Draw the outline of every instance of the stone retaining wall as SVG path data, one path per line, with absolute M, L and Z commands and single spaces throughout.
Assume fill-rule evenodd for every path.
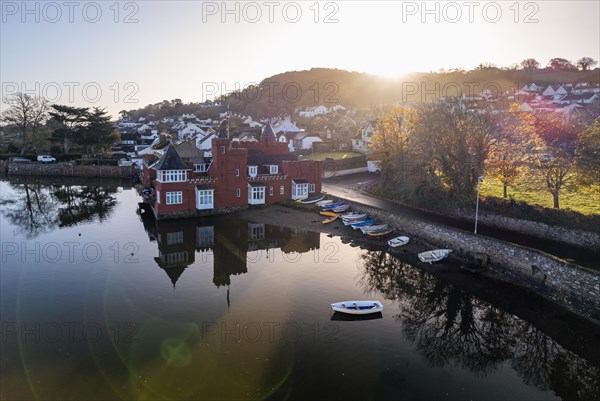
M 8 175 L 23 176 L 21 175 L 34 176 L 68 176 L 91 177 L 119 177 L 126 178 L 137 172 L 133 166 L 93 166 L 77 165 L 70 163 L 43 164 L 41 163 L 8 163 Z
M 600 273 L 581 267 L 540 251 L 520 246 L 499 240 L 436 224 L 407 218 L 345 199 L 341 199 L 351 205 L 353 209 L 377 218 L 399 229 L 401 233 L 418 238 L 433 248 L 452 248 L 455 254 L 469 260 L 482 253 L 486 254 L 490 257 L 489 265 L 490 271 L 483 274 L 493 274 L 501 279 L 523 287 L 529 288 L 564 307 L 597 322 L 600 322 Z
M 564 243 L 575 246 L 593 250 L 600 250 L 600 234 L 581 230 L 549 225 L 540 222 L 528 221 L 498 215 L 488 214 L 479 214 L 478 219 L 481 224 L 526 234 L 537 237 Z M 468 216 L 461 215 L 462 219 Z M 472 215 L 467 217 L 472 219 Z

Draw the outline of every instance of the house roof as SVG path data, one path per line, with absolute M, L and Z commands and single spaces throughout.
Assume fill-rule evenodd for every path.
M 196 185 L 196 189 L 199 190 L 208 190 L 213 189 L 215 188 L 211 185 L 207 184 L 199 184 L 201 185 Z
M 173 146 L 174 145 L 169 145 L 160 160 L 156 163 L 155 170 L 188 170 L 189 168 L 179 155 Z
M 183 159 L 202 158 L 203 154 L 203 151 L 195 146 L 194 141 L 186 140 L 174 145 L 175 149 L 181 158 Z
M 276 138 L 273 128 L 270 123 L 266 125 L 265 126 L 262 131 L 261 136 L 262 137 L 271 137 Z
M 261 182 L 250 182 L 247 184 L 251 187 L 266 187 L 266 184 Z
M 292 182 L 296 184 L 305 184 L 309 182 L 305 179 L 293 179 Z
M 280 165 L 282 161 L 297 161 L 298 159 L 296 155 L 289 153 L 270 155 L 266 154 L 259 150 L 255 149 L 248 149 L 247 165 L 258 165 L 256 166 L 271 164 L 275 164 Z

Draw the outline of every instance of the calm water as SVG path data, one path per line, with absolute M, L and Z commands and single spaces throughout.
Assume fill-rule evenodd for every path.
M 136 213 L 138 198 L 135 191 L 102 181 L 90 187 L 46 183 L 1 181 L 0 186 L 2 259 L 0 280 L 2 325 L 0 399 L 78 400 L 87 399 L 364 399 L 600 400 L 598 351 L 600 344 L 597 328 L 582 330 L 566 315 L 563 326 L 529 322 L 526 305 L 540 302 L 525 295 L 510 298 L 499 292 L 490 298 L 412 266 L 381 251 L 359 249 L 323 234 L 249 222 L 232 217 L 157 223 Z M 385 312 L 371 320 L 348 320 L 330 313 L 330 302 L 370 298 L 382 300 Z

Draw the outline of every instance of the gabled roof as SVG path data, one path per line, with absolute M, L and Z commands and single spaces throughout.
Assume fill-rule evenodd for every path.
M 247 165 L 253 165 L 260 166 L 268 164 L 275 164 L 280 165 L 282 161 L 297 161 L 298 159 L 296 155 L 290 153 L 271 155 L 264 154 L 262 151 L 254 149 L 249 149 L 247 159 Z
M 265 126 L 262 131 L 261 136 L 262 137 L 271 137 L 276 138 L 273 128 L 270 123 L 266 125 Z
M 157 170 L 188 170 L 189 168 L 179 155 L 173 146 L 170 145 L 166 148 L 165 152 L 159 161 L 156 163 L 155 168 Z
M 175 149 L 179 155 L 182 159 L 201 158 L 203 157 L 203 151 L 195 146 L 193 141 L 186 140 L 174 145 Z

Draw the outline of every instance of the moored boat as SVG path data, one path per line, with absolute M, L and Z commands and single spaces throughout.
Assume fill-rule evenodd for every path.
M 346 205 L 346 203 L 344 202 L 338 202 L 334 203 L 330 203 L 323 206 L 322 207 L 323 210 L 329 210 L 339 206 Z
M 409 241 L 409 237 L 405 236 L 401 236 L 391 239 L 387 242 L 389 246 L 394 248 L 397 247 L 407 244 Z
M 359 300 L 355 301 L 349 301 L 339 302 L 331 304 L 332 309 L 337 312 L 356 315 L 362 315 L 382 312 L 383 306 L 379 301 L 375 300 Z
M 360 214 L 344 215 L 339 216 L 345 221 L 361 221 L 365 219 L 367 215 L 364 213 L 358 213 Z
M 419 258 L 422 262 L 429 263 L 436 262 L 441 260 L 447 257 L 452 251 L 452 249 L 437 249 L 435 250 L 428 251 L 417 254 Z

